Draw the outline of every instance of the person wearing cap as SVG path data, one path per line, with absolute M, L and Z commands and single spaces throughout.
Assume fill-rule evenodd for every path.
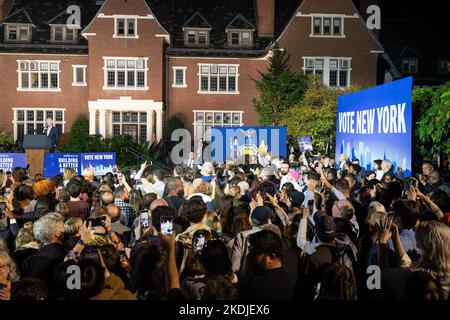
M 281 178 L 280 183 L 280 190 L 281 190 L 284 184 L 289 182 L 293 184 L 293 185 L 296 190 L 301 192 L 303 190 L 298 182 L 298 181 L 300 178 L 300 173 L 297 171 L 293 169 L 290 169 L 288 173 Z
M 249 236 L 249 252 L 248 259 L 250 263 L 250 267 L 253 272 L 253 276 L 243 280 L 238 284 L 239 297 L 243 300 L 251 299 L 258 300 L 293 300 L 294 296 L 294 291 L 296 280 L 289 272 L 287 268 L 283 264 L 282 260 L 283 252 L 283 242 L 279 235 L 274 232 L 267 230 L 263 230 Z
M 314 215 L 315 225 L 315 235 L 318 241 L 318 245 L 314 253 L 310 255 L 308 254 L 304 255 L 300 261 L 298 284 L 296 293 L 298 298 L 306 300 L 313 300 L 316 292 L 316 288 L 322 277 L 324 272 L 329 265 L 333 263 L 336 247 L 335 241 L 336 233 L 336 224 L 333 218 L 320 211 Z
M 274 212 L 268 207 L 260 205 L 253 209 L 250 216 L 250 221 L 253 229 L 240 232 L 235 238 L 232 250 L 232 272 L 239 273 L 239 277 L 245 274 L 247 270 L 248 266 L 247 256 L 248 254 L 248 238 L 250 235 L 260 231 L 269 229 L 278 232 L 281 237 L 281 232 L 277 226 L 272 225 L 270 219 Z

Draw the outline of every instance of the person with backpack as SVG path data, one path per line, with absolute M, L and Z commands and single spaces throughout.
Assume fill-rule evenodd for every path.
M 309 301 L 313 301 L 319 290 L 318 285 L 329 266 L 341 259 L 338 255 L 338 249 L 336 239 L 337 235 L 336 224 L 333 218 L 318 210 L 314 216 L 315 226 L 314 232 L 319 244 L 312 254 L 305 254 L 300 258 L 298 272 L 298 281 L 296 291 L 296 298 L 303 300 Z

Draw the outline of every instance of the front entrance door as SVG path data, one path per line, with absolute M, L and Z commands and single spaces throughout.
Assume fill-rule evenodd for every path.
M 138 138 L 138 125 L 136 124 L 123 124 L 122 127 L 122 131 L 124 135 L 128 135 L 132 137 L 135 141 L 139 141 Z

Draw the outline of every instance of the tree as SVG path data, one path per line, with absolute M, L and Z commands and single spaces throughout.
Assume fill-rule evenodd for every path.
M 429 158 L 432 158 L 437 155 L 443 155 L 448 158 L 450 155 L 450 81 L 433 90 L 431 101 L 425 96 L 429 91 L 430 89 L 426 92 L 413 90 L 416 92 L 417 101 L 428 101 L 429 103 L 427 109 L 420 118 L 417 129 L 417 133 L 419 140 L 419 149 L 422 155 Z
M 93 152 L 89 148 L 90 137 L 89 134 L 89 120 L 84 114 L 80 114 L 77 118 L 73 124 L 67 139 L 67 143 L 61 144 L 58 149 L 65 152 Z
M 163 136 L 165 140 L 169 140 L 170 142 L 171 138 L 172 132 L 178 129 L 184 128 L 184 122 L 182 118 L 180 116 L 176 115 L 172 115 L 172 116 L 168 118 L 165 124 L 164 129 Z
M 285 50 L 280 50 L 277 44 L 271 50 L 271 56 L 269 59 L 269 65 L 266 73 L 259 72 L 261 78 L 257 79 L 252 79 L 260 93 L 260 97 L 252 99 L 255 110 L 259 113 L 259 122 L 263 125 L 272 126 L 279 125 L 286 111 L 300 101 L 307 87 L 307 77 L 302 74 L 297 74 L 291 71 L 288 65 L 289 58 Z
M 295 144 L 295 138 L 298 136 L 312 136 L 314 147 L 321 152 L 330 153 L 331 149 L 334 145 L 335 139 L 337 106 L 338 96 L 344 94 L 361 90 L 360 86 L 352 86 L 346 90 L 339 90 L 326 87 L 316 76 L 310 75 L 308 82 L 308 88 L 305 93 L 303 99 L 292 108 L 288 110 L 281 121 L 281 124 L 288 127 L 288 134 L 292 144 Z

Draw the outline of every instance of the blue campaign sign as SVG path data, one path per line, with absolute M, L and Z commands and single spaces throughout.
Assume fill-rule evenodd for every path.
M 215 127 L 211 128 L 212 154 L 212 159 L 217 162 L 221 162 L 229 160 L 236 160 L 243 156 L 249 156 L 254 159 L 259 155 L 263 156 L 268 152 L 272 152 L 274 157 L 282 156 L 287 157 L 287 128 L 280 126 L 266 127 L 258 126 L 252 127 L 248 126 L 246 127 Z
M 7 171 L 11 171 L 16 167 L 26 168 L 27 167 L 27 163 L 26 156 L 24 153 L 1 153 L 0 156 L 0 170 Z
M 105 174 L 108 172 L 112 172 L 113 167 L 116 165 L 116 152 L 108 152 L 106 153 L 80 153 L 80 172 L 82 172 L 86 169 L 90 167 L 94 169 L 94 173 L 97 177 Z
M 406 176 L 411 175 L 411 147 L 412 125 L 412 105 L 411 101 L 412 87 L 412 78 L 408 77 L 400 80 L 351 94 L 343 95 L 338 98 L 338 108 L 336 130 L 336 161 L 339 162 L 339 154 L 344 153 L 350 158 L 356 158 L 360 160 L 361 166 L 368 170 L 373 170 L 373 161 L 379 159 L 387 159 L 392 161 L 395 167 L 401 166 Z
M 64 168 L 72 168 L 80 175 L 79 164 L 79 153 L 64 153 L 60 154 L 56 153 L 46 153 L 44 160 L 44 177 L 52 177 L 58 174 L 64 174 Z

